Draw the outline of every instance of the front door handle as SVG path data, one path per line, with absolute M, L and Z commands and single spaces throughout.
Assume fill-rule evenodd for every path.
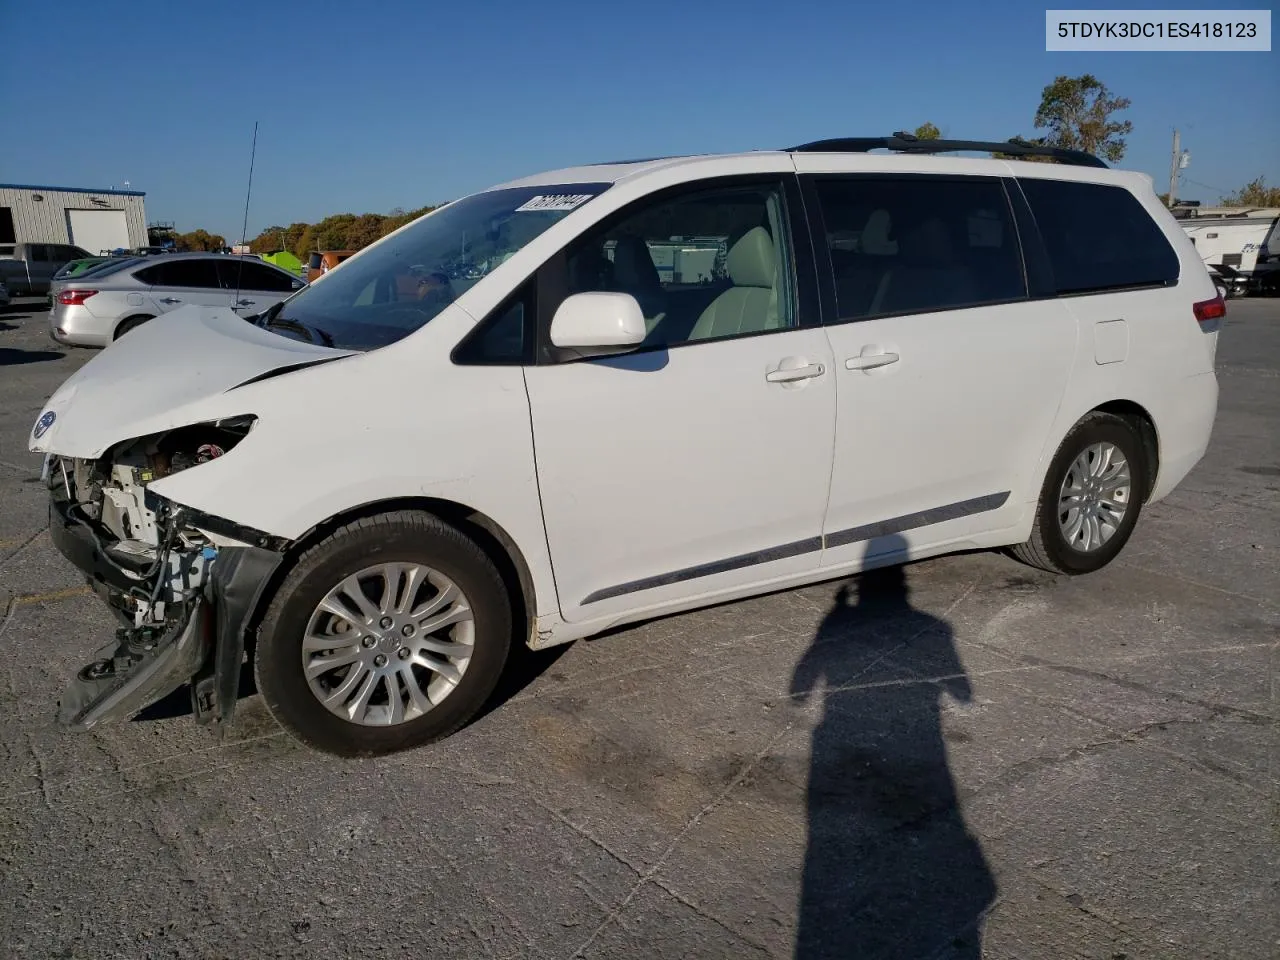
M 177 298 L 169 297 L 164 298 L 160 298 L 159 302 L 165 304 L 173 304 L 182 303 L 181 299 Z
M 766 373 L 766 381 L 773 383 L 786 383 L 819 377 L 825 373 L 825 368 L 823 364 L 810 363 L 805 365 L 789 368 L 779 368 Z
M 246 306 L 254 305 L 257 301 L 246 299 L 236 300 L 236 305 L 241 307 Z
M 888 365 L 896 362 L 900 359 L 899 354 L 890 352 L 866 354 L 846 359 L 845 364 L 846 369 L 853 370 L 868 370 Z

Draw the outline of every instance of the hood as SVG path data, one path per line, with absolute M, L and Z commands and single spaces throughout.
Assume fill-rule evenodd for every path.
M 354 351 L 312 345 L 263 330 L 225 308 L 187 306 L 151 320 L 109 346 L 69 378 L 50 398 L 33 427 L 28 447 L 33 451 L 92 459 L 117 442 L 213 418 L 257 411 L 229 409 L 227 392 L 249 381 L 353 355 Z

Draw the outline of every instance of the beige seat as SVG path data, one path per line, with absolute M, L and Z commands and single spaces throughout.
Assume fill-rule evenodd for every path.
M 775 286 L 777 269 L 774 246 L 767 229 L 757 226 L 742 236 L 727 253 L 726 268 L 733 286 L 722 293 L 704 310 L 692 329 L 688 340 L 708 339 L 779 328 L 783 325 L 778 308 L 778 298 Z

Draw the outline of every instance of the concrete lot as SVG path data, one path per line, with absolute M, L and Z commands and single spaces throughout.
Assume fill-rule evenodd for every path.
M 1280 301 L 1232 301 L 1218 361 L 1223 397 L 1211 452 L 1173 496 L 1148 511 L 1123 557 L 1106 572 L 1074 581 L 1034 572 L 994 553 L 947 557 L 853 584 L 830 583 L 654 622 L 531 660 L 506 688 L 505 702 L 444 744 L 390 759 L 343 763 L 306 751 L 278 731 L 255 696 L 242 701 L 239 724 L 222 743 L 165 703 L 144 719 L 77 736 L 61 733 L 53 717 L 65 681 L 110 636 L 108 619 L 43 533 L 46 500 L 25 438 L 47 394 L 92 353 L 51 347 L 40 308 L 0 312 L 0 945 L 4 956 L 77 958 L 442 957 L 728 957 L 1259 958 L 1280 956 Z

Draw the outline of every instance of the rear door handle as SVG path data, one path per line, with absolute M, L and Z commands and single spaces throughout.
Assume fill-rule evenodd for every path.
M 165 298 L 161 298 L 158 302 L 165 304 L 175 304 L 183 302 L 178 298 L 167 297 Z
M 884 352 L 886 353 L 867 354 L 849 358 L 845 362 L 846 369 L 853 370 L 869 370 L 897 362 L 900 358 L 898 353 Z
M 792 368 L 779 368 L 766 373 L 766 381 L 773 383 L 785 383 L 820 377 L 826 372 L 823 364 L 810 363 L 805 365 Z

